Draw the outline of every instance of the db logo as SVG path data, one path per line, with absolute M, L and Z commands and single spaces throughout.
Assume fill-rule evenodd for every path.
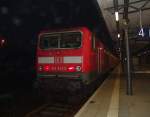
M 59 63 L 63 63 L 63 57 L 54 57 L 54 63 L 61 64 Z

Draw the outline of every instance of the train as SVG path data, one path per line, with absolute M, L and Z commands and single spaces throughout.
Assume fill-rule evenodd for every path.
M 97 38 L 95 34 L 86 27 L 76 27 L 74 28 L 68 28 L 60 30 L 52 30 L 48 31 L 48 30 L 40 32 L 38 36 L 36 60 L 37 76 L 36 82 L 41 89 L 47 90 L 49 88 L 55 90 L 66 89 L 70 91 L 74 91 L 79 89 L 82 87 L 87 87 L 99 78 L 100 78 L 101 74 L 105 74 L 106 73 L 115 67 L 118 63 L 118 58 L 111 53 L 101 41 L 101 40 Z

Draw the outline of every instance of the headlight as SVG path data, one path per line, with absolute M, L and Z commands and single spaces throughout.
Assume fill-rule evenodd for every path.
M 76 66 L 76 71 L 81 71 L 81 66 Z
M 42 71 L 42 66 L 39 66 L 38 69 L 38 71 Z

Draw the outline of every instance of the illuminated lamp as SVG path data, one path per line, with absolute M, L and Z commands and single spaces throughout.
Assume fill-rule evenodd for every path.
M 3 39 L 1 41 L 3 45 L 5 42 L 5 40 Z
M 117 10 L 115 13 L 115 18 L 118 23 L 119 20 L 119 14 Z
M 42 66 L 39 66 L 38 69 L 40 71 L 42 71 Z
M 76 71 L 81 71 L 81 67 L 80 66 L 76 66 Z
M 74 72 L 75 71 L 75 67 L 71 66 L 69 67 L 68 68 L 69 73 L 70 72 Z
M 50 69 L 49 65 L 45 65 L 44 67 L 44 71 L 46 71 L 46 72 L 50 70 Z
M 120 38 L 120 34 L 118 32 L 118 38 Z

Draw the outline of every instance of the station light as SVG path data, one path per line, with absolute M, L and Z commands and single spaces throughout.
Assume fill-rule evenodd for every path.
M 118 33 L 117 37 L 118 35 L 118 38 L 120 38 L 120 34 Z
M 3 45 L 5 42 L 5 40 L 3 39 L 1 41 Z
M 0 46 L 3 47 L 5 45 L 6 41 L 3 37 L 2 40 L 0 37 Z
M 119 14 L 117 10 L 115 13 L 115 18 L 118 23 L 119 20 Z

